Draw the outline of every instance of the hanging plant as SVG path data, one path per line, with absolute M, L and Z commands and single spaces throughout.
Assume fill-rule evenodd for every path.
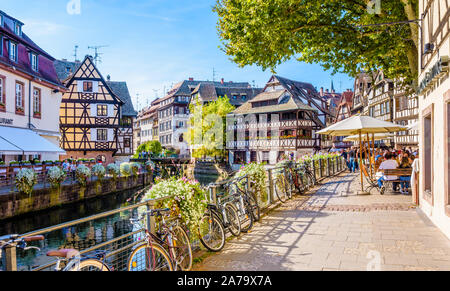
M 49 168 L 47 176 L 48 176 L 48 180 L 52 186 L 52 187 L 56 188 L 59 187 L 66 178 L 66 174 L 61 168 L 54 166 L 56 167 L 51 167 Z
M 136 162 L 132 162 L 134 163 L 130 163 L 131 171 L 131 172 L 134 177 L 138 176 L 139 172 L 141 168 L 141 164 Z
M 101 181 L 104 177 L 106 173 L 106 171 L 103 165 L 99 164 L 97 164 L 93 166 L 91 170 L 92 171 L 92 175 L 97 176 L 98 180 Z
M 107 173 L 112 176 L 113 180 L 116 181 L 120 174 L 120 167 L 118 165 L 114 164 L 109 164 L 106 169 Z
M 120 172 L 123 177 L 130 177 L 132 174 L 131 164 L 129 163 L 122 163 L 120 166 Z
M 240 169 L 238 173 L 236 173 L 235 178 L 243 177 L 247 175 L 249 179 L 251 187 L 257 197 L 263 202 L 267 200 L 267 191 L 266 187 L 267 175 L 264 165 L 265 164 L 251 163 Z M 238 183 L 240 183 L 239 187 L 243 187 L 246 186 L 242 184 L 246 182 L 245 178 Z
M 17 188 L 19 191 L 28 195 L 31 196 L 32 191 L 35 184 L 36 186 L 37 182 L 37 176 L 35 172 L 31 169 L 22 169 L 18 171 L 18 172 L 15 179 L 15 184 Z
M 207 207 L 206 192 L 201 187 L 200 183 L 196 181 L 192 181 L 185 178 L 179 179 L 171 178 L 167 180 L 161 180 L 156 184 L 145 194 L 144 199 L 158 199 L 173 196 L 172 198 L 163 200 L 156 203 L 155 208 L 168 208 L 172 210 L 172 216 L 180 218 L 183 223 L 191 230 L 198 229 L 200 221 L 204 214 Z
M 79 165 L 76 170 L 75 173 L 76 178 L 79 183 L 83 186 L 86 186 L 87 184 L 88 179 L 91 177 L 91 171 L 87 166 L 83 165 Z

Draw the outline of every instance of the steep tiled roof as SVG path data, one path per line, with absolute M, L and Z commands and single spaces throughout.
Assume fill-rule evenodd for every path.
M 298 98 L 294 97 L 289 93 L 289 100 L 280 100 L 277 105 L 264 106 L 258 107 L 252 107 L 255 102 L 271 100 L 278 99 L 284 95 L 287 91 L 282 89 L 270 92 L 264 92 L 260 94 L 251 100 L 245 103 L 240 107 L 235 110 L 232 114 L 240 115 L 243 114 L 253 114 L 270 113 L 274 112 L 275 113 L 288 111 L 295 110 L 300 110 L 317 111 L 317 110 L 301 102 Z
M 12 27 L 9 25 L 14 21 L 22 25 L 21 22 L 9 16 L 1 10 L 0 13 L 5 17 L 3 26 L 0 25 L 0 32 L 3 36 L 3 47 L 0 51 L 2 51 L 4 55 L 0 55 L 0 63 L 9 67 L 14 67 L 14 69 L 35 77 L 62 88 L 63 87 L 57 75 L 53 64 L 54 58 L 51 56 L 36 44 L 23 32 L 22 32 L 20 36 L 14 33 Z M 17 62 L 11 61 L 7 53 L 8 50 L 7 45 L 7 38 L 18 44 L 17 53 Z M 29 52 L 30 50 L 34 52 L 38 55 L 38 71 L 36 72 L 32 70 L 30 60 Z
M 126 82 L 119 82 L 107 81 L 108 86 L 109 86 L 114 93 L 119 97 L 124 104 L 122 107 L 122 115 L 125 116 L 137 116 L 137 112 L 135 111 L 129 91 Z
M 77 71 L 79 67 L 81 64 L 81 62 L 72 62 L 65 60 L 56 60 L 54 61 L 54 65 L 58 78 L 62 81 L 64 81 Z

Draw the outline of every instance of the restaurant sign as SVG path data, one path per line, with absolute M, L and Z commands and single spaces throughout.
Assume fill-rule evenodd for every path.
M 418 94 L 420 94 L 432 84 L 433 84 L 436 79 L 436 78 L 440 77 L 443 73 L 448 72 L 449 68 L 449 57 L 447 56 L 442 56 L 429 70 L 429 71 L 425 73 L 425 76 L 419 84 L 418 90 Z
M 0 119 L 0 125 L 12 125 L 13 123 L 13 119 L 1 118 Z

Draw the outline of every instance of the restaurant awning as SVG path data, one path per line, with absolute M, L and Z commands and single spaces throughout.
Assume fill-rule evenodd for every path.
M 65 154 L 65 151 L 60 148 L 31 130 L 27 129 L 0 126 L 0 153 L 8 154 L 12 154 L 35 155 L 47 153 L 54 154 Z

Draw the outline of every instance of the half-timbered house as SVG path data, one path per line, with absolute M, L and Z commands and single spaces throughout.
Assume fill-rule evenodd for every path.
M 335 123 L 339 122 L 348 118 L 352 116 L 353 95 L 354 95 L 352 91 L 349 88 L 347 91 L 342 93 L 340 101 L 336 111 Z M 351 147 L 353 143 L 349 142 L 345 142 L 343 141 L 344 137 L 334 137 L 333 140 L 333 144 L 335 148 L 344 148 Z
M 130 156 L 134 154 L 135 149 L 133 139 L 134 139 L 133 130 L 133 126 L 134 122 L 137 117 L 137 113 L 134 108 L 127 84 L 126 82 L 110 81 L 110 77 L 108 75 L 107 80 L 108 78 L 107 84 L 116 95 L 123 103 L 120 109 L 120 114 L 121 114 L 119 122 L 120 126 L 117 133 L 118 149 L 114 156 L 116 161 L 128 161 Z
M 68 90 L 63 96 L 60 111 L 60 129 L 62 137 L 61 142 L 61 146 L 67 153 L 66 158 L 94 158 L 102 161 L 106 163 L 114 162 L 114 156 L 119 153 L 119 131 L 123 128 L 121 124 L 122 118 L 122 107 L 124 103 L 111 88 L 96 67 L 91 56 L 86 56 L 83 62 L 80 63 L 76 69 L 64 82 Z
M 418 187 L 418 193 L 413 193 L 414 201 L 419 204 L 422 212 L 450 238 L 450 73 L 450 0 L 419 0 L 419 13 L 421 20 L 419 40 L 419 92 L 419 119 L 420 169 Z
M 240 164 L 252 162 L 265 162 L 269 164 L 275 164 L 285 157 L 297 157 L 310 153 L 321 148 L 321 137 L 315 133 L 325 127 L 325 122 L 329 115 L 326 105 L 326 101 L 320 98 L 317 91 L 311 84 L 289 80 L 277 76 L 273 76 L 259 95 L 248 101 L 227 116 L 227 149 L 229 153 L 229 162 L 233 168 Z

